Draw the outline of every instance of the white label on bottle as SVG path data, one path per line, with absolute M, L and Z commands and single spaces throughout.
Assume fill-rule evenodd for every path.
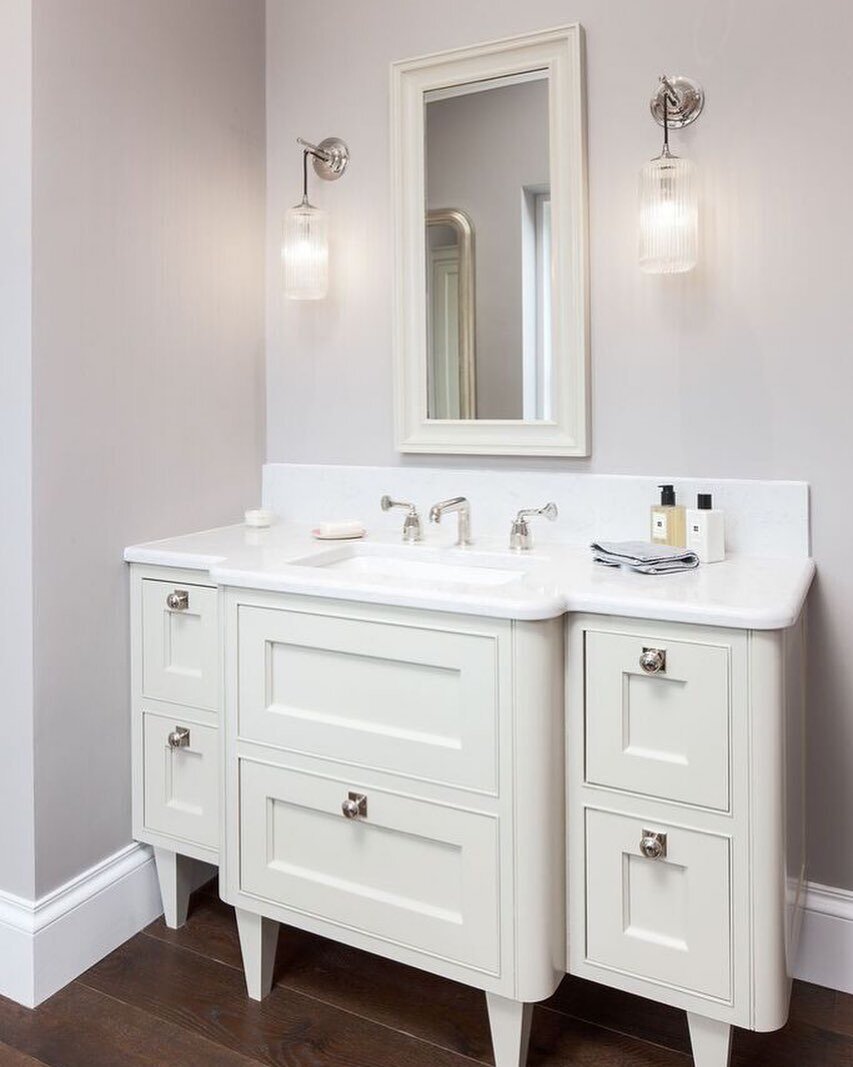
M 656 540 L 666 540 L 668 533 L 668 518 L 665 512 L 655 512 L 653 515 L 653 538 Z

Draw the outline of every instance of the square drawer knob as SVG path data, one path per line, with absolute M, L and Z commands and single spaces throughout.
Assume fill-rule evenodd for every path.
M 652 831 L 647 829 L 643 829 L 640 844 L 640 851 L 643 856 L 650 859 L 661 859 L 666 858 L 667 852 L 667 834 L 665 833 Z
M 190 746 L 190 732 L 189 728 L 176 726 L 174 731 L 170 732 L 167 739 L 170 747 L 174 749 L 184 748 Z
M 189 594 L 187 590 L 176 589 L 167 595 L 166 601 L 168 609 L 174 611 L 183 611 L 187 609 L 189 605 Z
M 367 818 L 367 796 L 359 793 L 349 792 L 347 799 L 343 801 L 341 806 L 342 814 L 348 819 Z
M 658 674 L 665 673 L 666 669 L 666 650 L 647 647 L 643 649 L 639 659 L 639 664 L 642 670 L 648 674 Z

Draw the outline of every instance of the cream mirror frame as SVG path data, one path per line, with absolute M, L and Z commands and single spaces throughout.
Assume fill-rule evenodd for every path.
M 391 143 L 395 252 L 393 297 L 396 447 L 403 453 L 428 453 L 584 456 L 589 454 L 589 356 L 585 104 L 582 27 L 577 24 L 394 63 L 391 69 Z M 440 419 L 428 417 L 429 376 L 427 366 L 425 140 L 425 102 L 428 94 L 451 87 L 522 76 L 538 71 L 548 79 L 548 117 L 552 247 L 551 288 L 556 297 L 551 308 L 551 343 L 553 352 L 551 418 L 527 421 L 520 419 Z

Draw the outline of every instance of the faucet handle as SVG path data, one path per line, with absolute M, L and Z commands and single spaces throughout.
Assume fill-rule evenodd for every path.
M 402 535 L 403 540 L 407 542 L 416 542 L 421 540 L 422 536 L 421 522 L 415 504 L 406 502 L 395 501 L 387 494 L 382 496 L 380 504 L 383 511 L 388 511 L 394 508 L 407 508 L 407 514 L 404 520 Z
M 533 544 L 532 537 L 527 519 L 531 517 L 543 516 L 553 522 L 558 516 L 558 508 L 554 502 L 548 502 L 544 507 L 519 510 L 516 517 L 511 526 L 510 541 L 510 550 L 523 551 L 530 550 Z

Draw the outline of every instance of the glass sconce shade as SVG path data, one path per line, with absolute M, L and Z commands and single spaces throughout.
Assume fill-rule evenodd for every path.
M 285 297 L 296 300 L 316 300 L 325 298 L 328 290 L 328 235 L 327 216 L 325 212 L 312 206 L 306 198 L 301 203 L 288 211 L 284 220 L 282 252 Z
M 696 166 L 690 160 L 673 157 L 666 151 L 662 155 L 646 164 L 640 175 L 640 236 L 639 259 L 641 269 L 647 273 L 666 274 L 687 272 L 696 265 L 698 248 L 698 186 Z

